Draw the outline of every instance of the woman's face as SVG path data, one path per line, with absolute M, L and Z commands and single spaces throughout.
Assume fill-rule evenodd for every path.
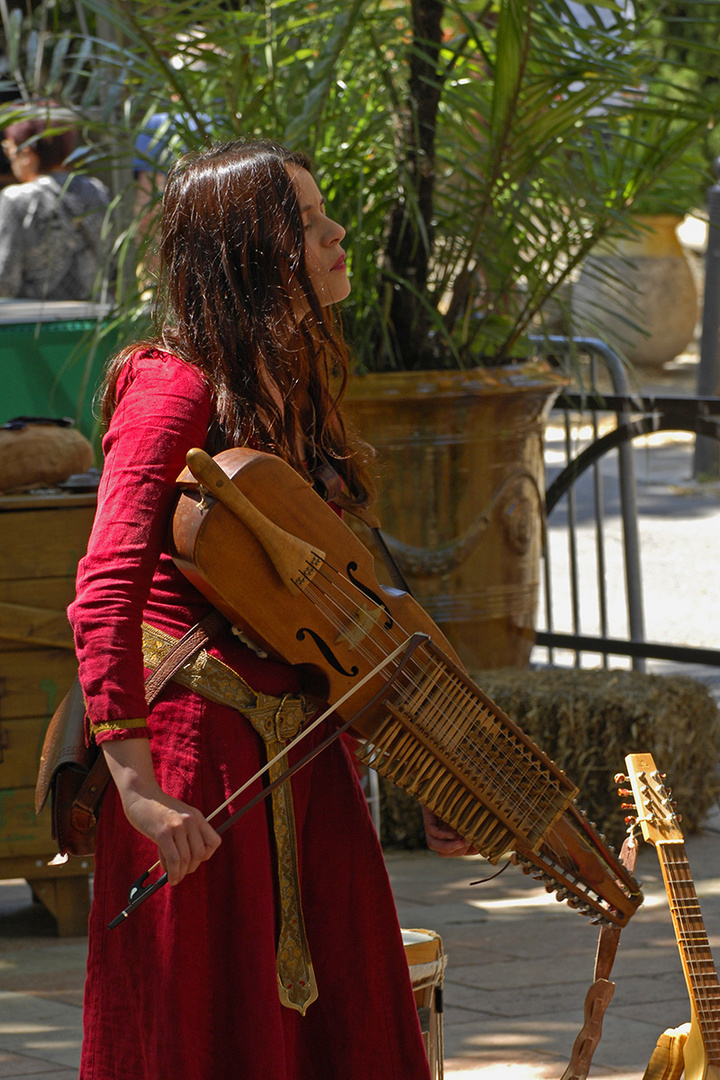
M 19 149 L 14 139 L 7 137 L 2 142 L 3 151 L 9 162 L 13 174 L 18 182 L 22 183 L 36 179 L 39 174 L 39 168 L 40 158 L 28 145 Z
M 351 288 L 345 263 L 346 257 L 340 244 L 345 235 L 345 229 L 326 215 L 324 208 L 324 200 L 311 174 L 305 169 L 290 162 L 286 167 L 295 187 L 303 221 L 306 269 L 322 306 L 341 301 L 349 295 Z M 307 304 L 298 287 L 291 284 L 294 304 L 299 314 L 307 312 Z

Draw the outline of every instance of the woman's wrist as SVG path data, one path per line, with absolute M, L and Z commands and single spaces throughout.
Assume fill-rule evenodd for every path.
M 89 727 L 90 735 L 99 745 L 107 741 L 141 737 L 148 737 L 147 718 L 135 718 L 112 721 L 104 721 L 96 722 L 89 718 Z
M 148 798 L 157 797 L 161 790 L 155 776 L 148 738 L 136 738 L 129 740 L 114 740 L 101 744 L 110 771 L 124 805 L 138 798 Z

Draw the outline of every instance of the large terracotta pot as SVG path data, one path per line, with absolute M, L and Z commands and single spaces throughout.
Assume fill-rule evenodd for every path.
M 682 220 L 679 216 L 667 215 L 637 216 L 636 220 L 641 229 L 636 238 L 608 241 L 601 245 L 588 257 L 573 291 L 573 310 L 576 330 L 599 334 L 634 365 L 661 366 L 681 354 L 693 338 L 698 312 L 698 296 L 691 268 L 675 231 Z
M 544 474 L 542 444 L 547 413 L 566 380 L 537 364 L 461 371 L 382 373 L 356 378 L 346 401 L 347 413 L 359 433 L 377 449 L 378 511 L 386 538 L 416 598 L 443 630 L 469 671 L 528 664 L 533 643 L 539 581 L 539 565 L 544 525 Z M 389 580 L 378 562 L 378 577 Z

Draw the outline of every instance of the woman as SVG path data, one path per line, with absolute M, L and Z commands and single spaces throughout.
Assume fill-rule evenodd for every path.
M 226 145 L 182 159 L 169 176 L 163 202 L 158 340 L 126 350 L 110 364 L 104 391 L 105 462 L 94 529 L 78 575 L 77 598 L 70 609 L 92 736 L 102 745 L 113 778 L 100 815 L 85 1004 L 81 1080 L 280 1080 L 424 1079 L 427 1068 L 395 911 L 377 839 L 347 749 L 338 741 L 293 777 L 291 805 L 262 804 L 220 838 L 204 817 L 265 762 L 267 752 L 246 705 L 232 707 L 171 681 L 148 714 L 143 691 L 144 665 L 157 642 L 177 640 L 210 609 L 208 603 L 174 566 L 165 541 L 179 474 L 189 447 L 222 448 L 246 443 L 281 456 L 304 475 L 329 464 L 342 476 L 346 502 L 367 503 L 372 491 L 361 451 L 348 440 L 338 407 L 347 377 L 347 355 L 327 310 L 351 291 L 341 245 L 345 230 L 328 217 L 306 158 L 263 142 Z M 223 671 L 241 679 L 239 701 L 251 689 L 303 704 L 297 670 L 263 656 L 230 632 L 222 632 L 207 649 Z M 114 931 L 106 925 L 126 905 L 128 886 L 159 857 L 170 882 Z M 466 850 L 453 831 L 430 820 L 431 844 L 445 854 Z M 294 946 L 309 978 L 283 982 Z M 277 817 L 284 813 L 297 843 L 282 849 Z
M 52 300 L 88 300 L 99 294 L 96 288 L 105 257 L 102 234 L 109 196 L 106 186 L 95 178 L 71 174 L 67 161 L 78 139 L 75 131 L 52 132 L 52 117 L 29 117 L 5 128 L 2 147 L 17 183 L 0 190 L 0 296 L 22 299 Z

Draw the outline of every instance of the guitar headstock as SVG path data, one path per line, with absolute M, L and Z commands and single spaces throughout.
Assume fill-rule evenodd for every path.
M 628 776 L 615 777 L 618 782 L 630 782 L 635 802 L 636 822 L 640 825 L 645 841 L 655 845 L 663 843 L 682 842 L 683 838 L 679 823 L 681 819 L 675 812 L 674 805 L 671 801 L 671 793 L 664 783 L 664 775 L 659 774 L 651 753 L 628 755 L 625 760 Z M 629 794 L 621 789 L 621 794 Z

